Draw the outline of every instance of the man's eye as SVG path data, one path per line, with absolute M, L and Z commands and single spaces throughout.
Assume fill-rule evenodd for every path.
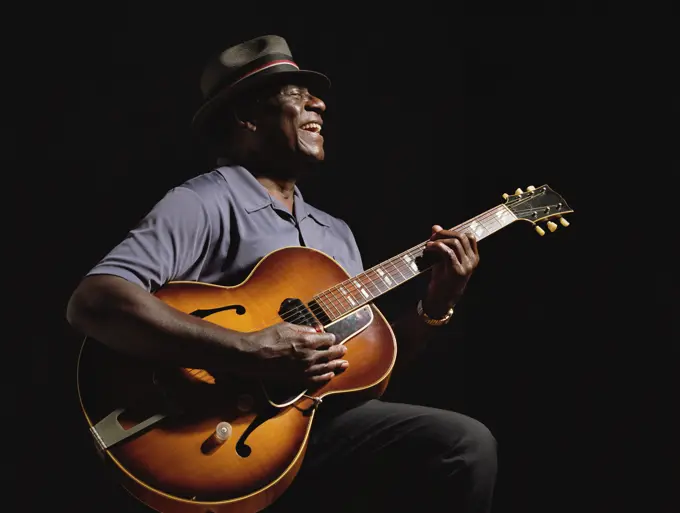
M 287 98 L 300 99 L 305 97 L 309 94 L 305 91 L 300 89 L 296 89 L 294 88 L 292 89 L 285 89 L 279 94 L 283 97 Z

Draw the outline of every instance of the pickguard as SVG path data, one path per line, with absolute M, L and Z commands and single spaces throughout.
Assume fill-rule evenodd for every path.
M 367 305 L 352 313 L 337 320 L 325 327 L 325 331 L 334 334 L 339 341 L 343 344 L 367 328 L 373 320 L 374 315 L 371 307 Z M 282 408 L 291 405 L 304 396 L 307 390 L 300 390 L 285 386 L 263 382 L 262 385 L 266 398 L 271 405 L 278 408 Z

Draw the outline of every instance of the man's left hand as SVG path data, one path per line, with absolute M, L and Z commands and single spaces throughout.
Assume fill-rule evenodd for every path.
M 423 308 L 426 314 L 434 318 L 441 318 L 457 303 L 464 291 L 469 279 L 479 263 L 479 256 L 476 237 L 470 233 L 464 234 L 451 230 L 444 230 L 440 225 L 434 225 L 432 229 L 432 235 L 426 246 L 426 252 L 431 252 L 438 257 L 438 262 L 433 266 L 431 279 L 428 288 L 427 296 L 423 301 Z

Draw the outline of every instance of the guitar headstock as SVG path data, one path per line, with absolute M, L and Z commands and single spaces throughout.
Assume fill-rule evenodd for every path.
M 562 216 L 573 212 L 562 196 L 558 194 L 546 185 L 539 187 L 528 186 L 526 192 L 518 188 L 513 195 L 503 194 L 503 197 L 506 201 L 505 206 L 520 220 L 528 221 L 534 225 L 537 232 L 541 236 L 545 235 L 545 230 L 537 223 L 546 221 L 546 226 L 550 232 L 554 232 L 558 226 L 552 219 L 558 219 L 560 224 L 565 227 L 569 226 L 569 222 Z

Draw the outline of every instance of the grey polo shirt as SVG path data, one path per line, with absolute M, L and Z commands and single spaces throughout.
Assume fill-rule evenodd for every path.
M 306 203 L 296 186 L 293 216 L 245 168 L 238 166 L 222 166 L 210 172 L 197 176 L 170 190 L 125 238 L 104 257 L 87 275 L 106 274 L 116 275 L 138 284 L 150 292 L 156 290 L 169 281 L 185 280 L 227 285 L 235 285 L 242 282 L 260 259 L 272 251 L 289 246 L 308 246 L 319 250 L 332 257 L 352 276 L 364 271 L 361 256 L 350 228 L 346 223 Z

